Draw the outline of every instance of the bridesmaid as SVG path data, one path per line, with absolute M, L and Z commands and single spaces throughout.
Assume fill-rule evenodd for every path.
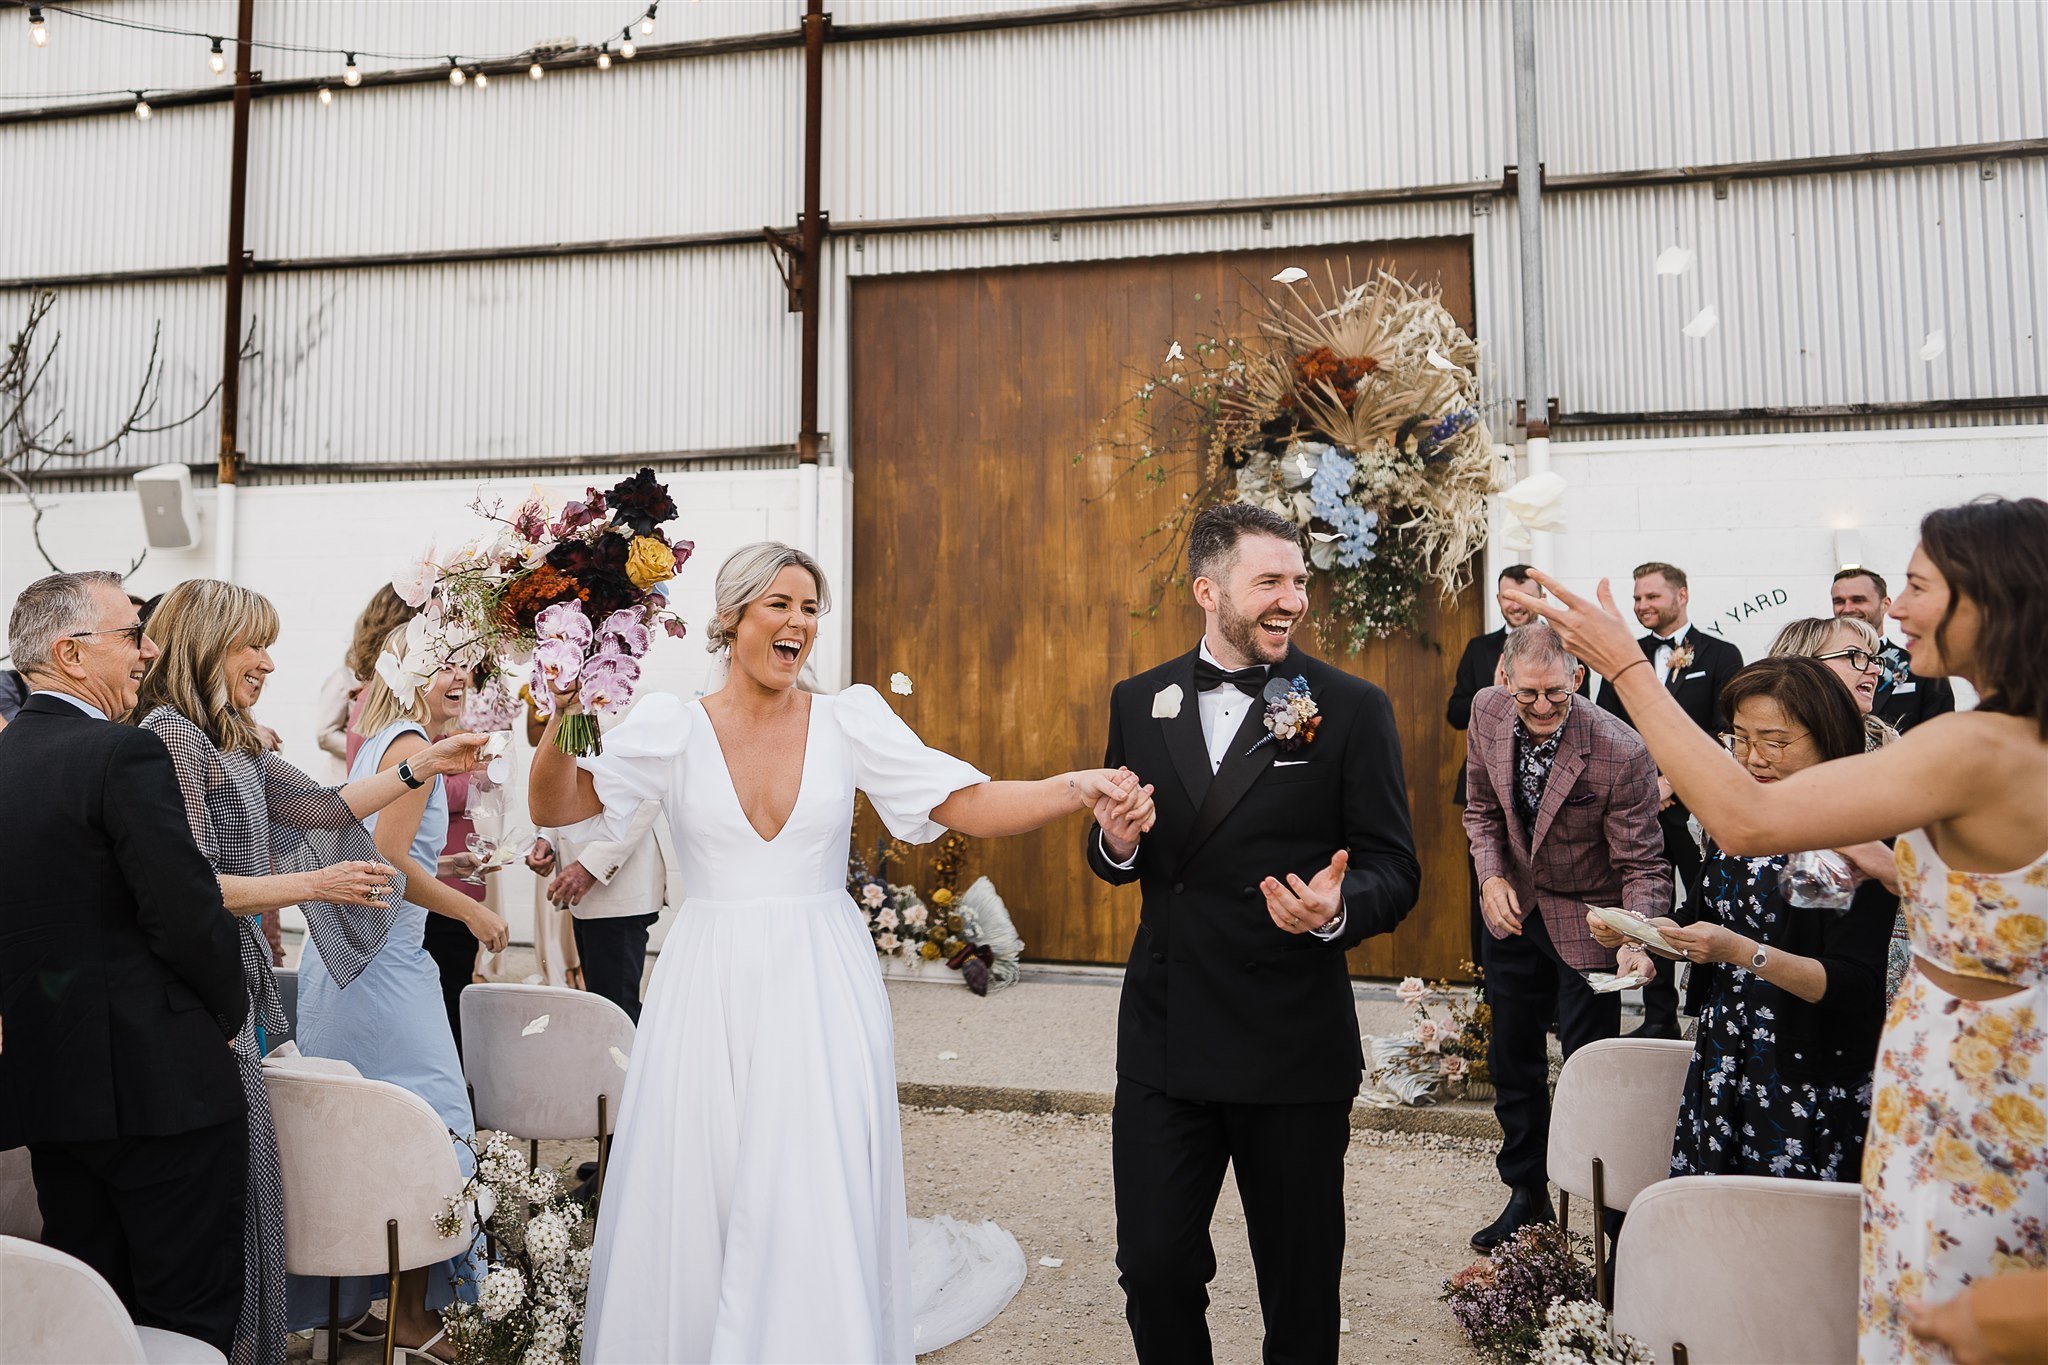
M 1898 871 L 1911 928 L 1915 969 L 1893 1004 L 1880 1048 L 1864 1165 L 1860 1354 L 1865 1362 L 1939 1359 L 1906 1330 L 1907 1315 L 1919 1301 L 1945 1300 L 1990 1274 L 2048 1266 L 2048 801 L 2048 674 L 2041 661 L 2048 630 L 2048 500 L 1982 500 L 1929 513 L 1894 608 L 1916 674 L 1965 677 L 1981 696 L 1978 709 L 1930 719 L 1882 750 L 1823 763 L 1761 788 L 1689 722 L 1646 667 L 1603 582 L 1596 605 L 1535 573 L 1552 598 L 1509 592 L 1554 623 L 1569 645 L 1619 690 L 1654 758 L 1680 796 L 1730 853 L 1751 856 L 1835 847 L 1895 836 Z
M 266 750 L 250 717 L 274 668 L 268 649 L 279 633 L 279 615 L 267 598 L 219 580 L 193 580 L 165 594 L 147 626 L 161 652 L 141 688 L 135 715 L 166 744 L 179 779 L 196 842 L 219 876 L 226 908 L 240 920 L 244 982 L 254 1006 L 234 1045 L 249 1113 L 244 1292 L 234 1349 L 234 1365 L 276 1365 L 285 1358 L 286 1316 L 282 1200 L 278 1161 L 261 1068 L 266 1031 L 282 1030 L 285 1022 L 268 946 L 257 926 L 261 914 L 300 904 L 307 918 L 310 944 L 321 944 L 343 982 L 351 982 L 382 945 L 395 914 L 395 879 L 359 820 L 396 801 L 407 789 L 394 775 L 372 775 L 338 790 L 326 788 Z M 471 764 L 480 737 L 444 741 L 415 761 L 419 771 L 451 772 Z
M 448 798 L 440 776 L 424 774 L 417 764 L 430 751 L 429 734 L 452 723 L 461 713 L 468 677 L 462 670 L 444 669 L 410 703 L 401 701 L 375 671 L 366 683 L 360 726 L 368 734 L 350 770 L 354 780 L 395 775 L 409 791 L 368 822 L 380 854 L 406 876 L 406 897 L 382 949 L 346 990 L 333 978 L 316 943 L 309 941 L 301 961 L 298 1042 L 304 1054 L 349 1061 L 362 1075 L 404 1086 L 434 1106 L 448 1128 L 466 1140 L 474 1139 L 474 1123 L 462 1069 L 445 1012 L 438 967 L 422 946 L 429 912 L 461 921 L 489 951 L 501 951 L 508 937 L 505 921 L 483 904 L 470 900 L 434 879 L 449 820 Z M 433 1314 L 460 1294 L 473 1299 L 482 1267 L 474 1253 L 400 1276 L 395 1329 L 398 1344 L 446 1359 L 452 1357 Z M 294 1318 L 303 1323 L 326 1319 L 325 1282 L 294 1281 Z M 343 1282 L 343 1320 L 360 1314 L 384 1286 L 382 1276 Z M 386 640 L 389 651 L 404 650 L 403 626 Z M 473 1156 L 463 1147 L 458 1153 L 466 1176 L 473 1168 Z

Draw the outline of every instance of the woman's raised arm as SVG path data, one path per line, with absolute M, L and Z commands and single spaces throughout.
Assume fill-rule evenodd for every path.
M 1069 814 L 1091 809 L 1104 796 L 1122 795 L 1137 784 L 1137 778 L 1126 769 L 1080 770 L 1035 781 L 988 781 L 958 790 L 932 810 L 932 819 L 963 834 L 983 838 L 1001 837 L 1033 831 Z
M 555 745 L 565 708 L 558 705 L 547 721 L 546 727 L 537 745 L 529 774 L 528 791 L 529 816 L 537 828 L 557 829 L 578 824 L 603 813 L 604 807 L 598 796 L 593 777 Z

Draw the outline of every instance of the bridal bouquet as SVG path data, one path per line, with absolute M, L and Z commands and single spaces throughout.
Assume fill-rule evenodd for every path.
M 614 715 L 632 699 L 656 627 L 680 638 L 685 625 L 668 607 L 665 587 L 695 547 L 665 531 L 679 509 L 649 468 L 602 492 L 594 488 L 556 512 L 537 493 L 507 517 L 501 504 L 472 505 L 493 529 L 443 560 L 432 549 L 392 583 L 401 598 L 421 612 L 408 629 L 404 655 L 380 660 L 379 673 L 405 701 L 444 667 L 491 659 L 528 675 L 528 688 L 542 714 L 552 713 L 556 693 L 579 691 L 584 711 L 563 719 L 557 747 L 578 757 L 601 752 L 598 717 Z
M 517 1141 L 503 1134 L 493 1134 L 477 1154 L 475 1171 L 461 1195 L 450 1200 L 437 1231 L 451 1237 L 462 1228 L 464 1206 L 474 1204 L 477 1224 L 489 1242 L 487 1268 L 476 1303 L 457 1301 L 444 1312 L 449 1341 L 456 1348 L 458 1365 L 490 1365 L 515 1360 L 525 1365 L 573 1365 L 579 1356 L 590 1273 L 594 1225 L 554 1171 L 546 1166 L 530 1169 Z

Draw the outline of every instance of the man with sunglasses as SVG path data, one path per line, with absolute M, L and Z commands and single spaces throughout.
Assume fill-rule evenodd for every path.
M 0 1147 L 28 1146 L 46 1244 L 83 1260 L 107 1280 L 136 1323 L 199 1338 L 229 1354 L 242 1292 L 246 1109 L 230 1044 L 248 1011 L 235 927 L 223 904 L 219 884 L 193 839 L 172 762 L 156 734 L 117 722 L 134 707 L 141 678 L 157 653 L 115 573 L 53 574 L 24 589 L 10 613 L 9 647 L 32 691 L 16 717 L 0 734 L 0 799 L 14 847 L 31 851 L 0 884 Z
M 1879 669 L 1871 712 L 1901 734 L 1927 719 L 1954 711 L 1956 704 L 1953 686 L 1947 678 L 1918 676 L 1910 671 L 1908 651 L 1883 635 L 1891 602 L 1884 579 L 1873 571 L 1857 566 L 1842 569 L 1835 575 L 1831 589 L 1832 615 L 1862 620 L 1880 636 Z
M 1518 628 L 1507 638 L 1500 667 L 1507 686 L 1485 689 L 1473 699 L 1468 735 L 1466 827 L 1481 893 L 1487 935 L 1482 944 L 1485 993 L 1494 1020 L 1488 1060 L 1503 1137 L 1496 1168 L 1512 1195 L 1500 1217 L 1471 1237 L 1473 1248 L 1488 1251 L 1527 1224 L 1555 1218 L 1545 1183 L 1550 1104 L 1547 1083 L 1546 1034 L 1553 1006 L 1563 1053 L 1620 1033 L 1620 994 L 1594 992 L 1585 973 L 1615 969 L 1615 954 L 1594 942 L 1587 924 L 1588 906 L 1617 906 L 1654 916 L 1669 914 L 1675 888 L 1659 823 L 1657 771 L 1641 738 L 1619 718 L 1575 696 L 1585 672 L 1547 623 L 1536 621 Z

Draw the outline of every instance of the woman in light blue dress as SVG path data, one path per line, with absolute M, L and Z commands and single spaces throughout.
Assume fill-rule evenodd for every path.
M 437 881 L 434 874 L 449 822 L 449 804 L 441 780 L 434 777 L 365 822 L 384 858 L 406 874 L 406 895 L 382 949 L 346 989 L 337 985 L 309 937 L 300 962 L 297 1040 L 303 1054 L 347 1061 L 363 1076 L 403 1086 L 431 1104 L 452 1133 L 473 1140 L 474 1124 L 464 1076 L 444 1007 L 438 968 L 422 944 L 429 912 L 458 918 L 492 952 L 504 948 L 508 929 L 497 913 Z M 459 718 L 468 680 L 465 671 L 443 670 L 406 704 L 377 675 L 371 678 L 360 724 L 369 735 L 351 766 L 350 780 L 396 768 L 428 747 L 430 731 L 443 730 Z M 468 1255 L 405 1273 L 400 1277 L 395 1335 L 399 1345 L 449 1356 L 434 1314 L 458 1296 L 475 1299 L 483 1267 L 474 1250 Z M 327 1281 L 293 1277 L 292 1320 L 299 1328 L 328 1321 Z M 382 1275 L 342 1281 L 342 1321 L 358 1319 L 386 1287 Z M 470 1150 L 457 1146 L 465 1177 L 474 1169 Z M 402 628 L 392 642 L 402 649 Z

